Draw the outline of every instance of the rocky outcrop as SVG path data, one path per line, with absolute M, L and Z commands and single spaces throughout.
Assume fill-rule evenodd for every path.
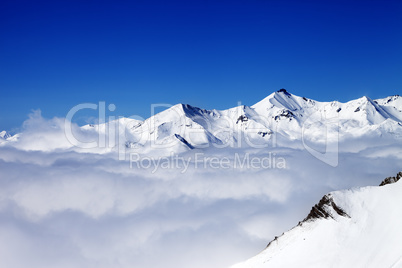
M 383 186 L 385 185 L 394 183 L 398 181 L 402 178 L 402 172 L 400 172 L 395 176 L 397 177 L 389 177 L 385 179 L 381 182 L 379 186 Z
M 290 120 L 294 117 L 296 116 L 289 110 L 282 110 L 280 114 L 274 117 L 274 121 L 275 119 L 276 121 L 280 119 L 281 117 L 288 118 Z
M 334 216 L 333 214 L 334 212 L 340 216 L 345 217 L 349 217 L 349 216 L 343 209 L 336 205 L 330 194 L 326 194 L 319 202 L 319 203 L 312 207 L 311 211 L 308 215 L 303 221 L 304 222 L 311 220 L 322 218 L 333 218 Z
M 247 122 L 248 121 L 248 117 L 244 115 L 240 115 L 237 120 L 236 123 L 237 124 L 240 122 Z
M 178 134 L 173 135 L 179 140 L 190 149 L 194 149 L 194 146 L 190 144 L 187 140 L 180 135 Z

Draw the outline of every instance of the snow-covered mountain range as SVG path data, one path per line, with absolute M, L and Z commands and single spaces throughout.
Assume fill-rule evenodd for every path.
M 399 172 L 396 177 L 390 177 L 386 179 L 378 186 L 331 192 L 323 197 L 311 210 L 308 216 L 295 227 L 270 242 L 265 250 L 256 256 L 242 263 L 236 265 L 231 268 L 300 267 L 402 267 L 402 238 L 401 233 L 402 219 L 400 207 L 402 200 L 402 183 L 398 182 L 402 177 L 402 172 Z
M 62 118 L 45 119 L 37 112 L 31 113 L 18 134 L 0 133 L 0 237 L 0 267 L 7 267 L 129 267 L 222 268 L 246 260 L 264 248 L 274 236 L 288 230 L 307 215 L 312 205 L 326 193 L 332 192 L 320 201 L 306 221 L 272 242 L 266 251 L 245 265 L 257 268 L 265 263 L 274 264 L 281 261 L 282 252 L 291 252 L 285 259 L 291 266 L 348 267 L 364 267 L 371 259 L 376 267 L 399 266 L 395 252 L 401 252 L 399 226 L 400 182 L 373 187 L 337 192 L 332 191 L 376 184 L 378 179 L 401 170 L 402 150 L 401 97 L 397 96 L 374 100 L 365 97 L 345 103 L 315 101 L 294 95 L 284 90 L 279 90 L 253 106 L 240 106 L 226 110 L 206 110 L 186 105 L 178 104 L 145 120 L 121 118 L 104 123 L 81 126 L 70 124 L 71 130 L 79 144 L 69 141 L 68 119 Z M 303 141 L 311 148 L 320 150 L 329 143 L 339 143 L 337 168 L 322 163 L 303 145 Z M 290 261 L 306 252 L 294 250 L 304 247 L 308 250 L 305 261 L 318 261 L 294 265 Z M 361 259 L 352 266 L 354 248 Z M 120 148 L 124 153 L 125 161 L 120 161 Z M 383 255 L 386 260 L 383 265 L 378 265 Z M 339 251 L 338 259 L 329 253 Z M 325 252 L 313 251 L 322 246 Z
M 56 142 L 46 141 L 47 137 L 40 134 L 43 146 L 25 143 L 23 148 L 31 150 L 77 149 L 87 141 L 95 141 L 99 135 L 103 135 L 107 142 L 105 146 L 93 146 L 92 151 L 102 153 L 112 151 L 122 146 L 129 150 L 136 150 L 144 153 L 156 149 L 166 149 L 166 152 L 182 152 L 197 148 L 217 147 L 221 148 L 230 147 L 239 148 L 250 147 L 257 148 L 271 146 L 300 146 L 300 141 L 306 141 L 320 144 L 353 139 L 361 136 L 402 138 L 402 98 L 397 95 L 381 99 L 374 100 L 364 97 L 344 103 L 335 101 L 329 102 L 319 102 L 303 97 L 296 96 L 282 89 L 251 106 L 240 106 L 225 110 L 207 110 L 183 104 L 178 104 L 143 121 L 129 118 L 121 118 L 102 124 L 92 124 L 74 128 L 76 142 L 66 139 L 64 127 L 60 120 L 56 123 L 62 130 Z M 22 133 L 11 136 L 3 130 L 0 135 L 0 144 L 16 143 L 26 135 L 33 135 Z

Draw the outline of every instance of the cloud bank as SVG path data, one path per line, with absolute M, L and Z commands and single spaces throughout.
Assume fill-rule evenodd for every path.
M 119 161 L 114 153 L 97 154 L 64 149 L 64 141 L 60 139 L 62 119 L 45 120 L 37 112 L 26 122 L 19 143 L 0 147 L 0 267 L 117 267 L 216 268 L 227 267 L 252 256 L 264 248 L 273 237 L 292 227 L 307 214 L 311 207 L 328 191 L 367 185 L 377 185 L 381 179 L 400 170 L 402 145 L 398 143 L 379 146 L 368 139 L 361 150 L 346 150 L 349 144 L 341 144 L 338 167 L 334 168 L 318 160 L 302 149 L 275 148 L 257 150 L 245 149 L 204 152 L 206 157 L 219 156 L 234 160 L 236 153 L 243 155 L 248 153 L 254 157 L 264 158 L 271 153 L 286 160 L 286 168 L 237 168 L 217 169 L 210 166 L 201 167 L 190 161 L 188 169 L 184 172 L 178 168 L 158 169 L 153 173 L 153 168 L 131 167 L 129 161 Z M 193 153 L 185 153 L 183 157 L 194 157 Z M 37 150 L 44 147 L 49 150 Z

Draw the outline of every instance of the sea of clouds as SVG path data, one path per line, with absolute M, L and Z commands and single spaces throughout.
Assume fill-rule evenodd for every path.
M 359 149 L 353 146 L 353 142 L 340 143 L 337 167 L 331 166 L 313 156 L 307 150 L 284 148 L 206 150 L 184 153 L 180 156 L 190 160 L 185 172 L 181 166 L 157 167 L 151 163 L 149 167 L 128 160 L 120 161 L 115 152 L 101 154 L 68 149 L 63 138 L 64 118 L 44 119 L 36 112 L 24 123 L 19 142 L 3 144 L 0 148 L 0 267 L 70 267 L 114 267 L 217 268 L 226 267 L 255 255 L 264 248 L 269 241 L 295 225 L 306 216 L 311 208 L 327 192 L 340 189 L 379 184 L 382 179 L 401 170 L 402 146 L 400 140 L 379 141 L 371 139 L 359 139 Z M 285 160 L 285 166 L 245 167 L 235 166 L 236 157 L 246 156 L 272 161 Z M 227 158 L 228 167 L 222 168 L 209 165 L 198 165 L 193 160 L 198 152 L 205 158 Z

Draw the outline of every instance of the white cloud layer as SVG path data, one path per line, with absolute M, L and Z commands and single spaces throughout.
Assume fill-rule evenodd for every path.
M 290 228 L 305 217 L 312 206 L 328 191 L 359 186 L 376 185 L 384 178 L 401 170 L 401 142 L 379 146 L 371 140 L 361 141 L 360 150 L 347 150 L 349 144 L 341 144 L 338 167 L 334 168 L 320 161 L 303 150 L 274 148 L 268 151 L 286 160 L 286 169 L 196 168 L 193 161 L 183 174 L 180 169 L 160 169 L 151 174 L 151 169 L 131 168 L 129 161 L 119 161 L 115 154 L 93 154 L 62 150 L 64 141 L 59 139 L 63 119 L 44 120 L 39 114 L 34 114 L 25 125 L 20 141 L 13 145 L 0 147 L 0 267 L 117 267 L 216 268 L 226 267 L 255 255 L 275 236 Z M 267 156 L 268 149 L 256 150 L 239 149 L 219 151 L 219 156 L 234 160 L 234 153 L 247 153 L 260 158 Z M 53 149 L 44 151 L 34 151 L 43 146 Z M 217 155 L 217 152 L 206 152 L 207 156 Z M 189 153 L 185 157 L 194 156 Z

